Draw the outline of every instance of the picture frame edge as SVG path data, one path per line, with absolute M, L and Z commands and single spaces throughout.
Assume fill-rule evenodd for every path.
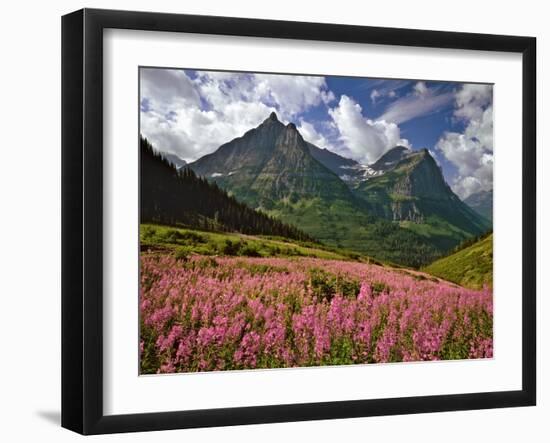
M 62 311 L 62 426 L 82 434 L 95 434 L 296 421 L 480 409 L 536 405 L 536 37 L 526 37 L 333 24 L 277 21 L 272 20 L 93 9 L 82 9 L 62 16 Z M 409 33 L 406 46 L 412 46 L 519 52 L 523 57 L 523 223 L 522 364 L 522 390 L 511 391 L 297 404 L 165 412 L 107 416 L 103 415 L 102 294 L 102 154 L 102 29 L 118 26 L 127 29 L 142 29 L 156 31 L 173 30 L 183 22 L 188 27 L 186 32 L 209 31 L 215 23 L 220 35 L 237 35 L 240 28 L 249 37 L 275 37 L 277 26 L 285 24 L 287 31 L 277 38 L 295 39 L 299 36 L 309 35 L 311 40 L 352 42 L 351 34 L 361 32 L 362 39 L 374 36 L 376 44 L 395 45 L 396 34 Z M 314 38 L 324 29 L 323 39 Z M 437 37 L 447 46 L 436 45 Z

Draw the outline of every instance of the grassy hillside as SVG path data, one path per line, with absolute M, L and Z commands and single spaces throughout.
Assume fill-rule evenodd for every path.
M 483 287 L 484 283 L 491 287 L 493 284 L 493 233 L 483 239 L 444 258 L 438 260 L 423 269 L 423 271 L 446 280 L 459 284 L 463 286 L 477 289 Z
M 324 244 L 334 248 L 352 250 L 383 261 L 416 268 L 431 262 L 441 256 L 441 252 L 433 244 L 433 239 L 423 233 L 418 233 L 410 229 L 404 229 L 397 224 L 374 216 L 369 216 L 367 212 L 346 202 L 340 201 L 328 202 L 318 198 L 313 199 L 302 199 L 294 203 L 286 201 L 280 202 L 271 210 L 261 209 L 273 217 L 291 225 L 296 226 Z M 459 241 L 448 245 L 448 249 Z
M 152 224 L 140 224 L 140 245 L 142 251 L 171 250 L 179 257 L 183 258 L 193 254 L 198 254 L 211 256 L 218 255 L 252 257 L 306 257 L 335 260 L 356 260 L 373 263 L 380 263 L 365 256 L 343 249 L 335 249 L 316 243 L 290 240 L 281 237 L 253 236 L 237 233 L 213 232 L 184 228 Z

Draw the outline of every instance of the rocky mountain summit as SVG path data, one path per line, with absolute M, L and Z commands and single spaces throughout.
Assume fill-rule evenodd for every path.
M 385 153 L 372 165 L 363 165 L 354 160 L 306 142 L 294 123 L 283 124 L 274 112 L 258 126 L 222 145 L 215 151 L 188 165 L 195 173 L 215 183 L 243 202 L 254 208 L 263 210 L 288 223 L 295 224 L 316 238 L 339 245 L 359 249 L 362 229 L 371 243 L 373 232 L 369 227 L 376 220 L 386 220 L 418 235 L 441 250 L 449 249 L 466 238 L 485 232 L 490 226 L 490 222 L 461 201 L 445 181 L 441 169 L 427 149 L 412 150 L 403 146 L 396 146 Z

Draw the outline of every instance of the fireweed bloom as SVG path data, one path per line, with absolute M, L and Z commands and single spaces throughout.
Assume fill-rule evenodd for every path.
M 491 289 L 471 290 L 419 273 L 364 263 L 304 258 L 251 258 L 231 257 L 211 258 L 196 256 L 177 261 L 172 255 L 143 254 L 141 259 L 140 311 L 141 321 L 140 354 L 142 373 L 161 373 L 264 368 L 454 359 L 491 358 L 493 354 L 493 313 Z

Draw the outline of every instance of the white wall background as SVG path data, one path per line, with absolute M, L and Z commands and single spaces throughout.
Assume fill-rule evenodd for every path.
M 0 194 L 2 209 L 0 220 L 0 300 L 0 438 L 7 442 L 30 441 L 76 441 L 84 438 L 59 427 L 60 399 L 60 15 L 82 7 L 127 9 L 324 22 L 537 36 L 538 40 L 538 69 L 539 227 L 550 222 L 550 202 L 545 196 L 550 195 L 550 179 L 542 177 L 544 171 L 550 174 L 550 158 L 542 150 L 545 122 L 550 121 L 550 89 L 543 84 L 543 77 L 550 75 L 550 32 L 544 2 L 525 0 L 521 2 L 487 2 L 464 0 L 445 4 L 440 1 L 404 0 L 370 3 L 353 0 L 325 2 L 218 0 L 203 0 L 196 3 L 161 0 L 57 1 L 48 2 L 14 1 L 3 4 L 0 44 Z M 538 315 L 539 383 L 537 407 L 313 422 L 120 435 L 96 437 L 93 441 L 194 441 L 255 442 L 360 440 L 425 442 L 518 441 L 542 442 L 550 440 L 550 383 L 547 376 L 550 370 L 550 325 L 544 321 L 550 305 L 544 296 L 550 289 L 550 275 L 541 275 L 550 264 L 549 234 L 539 228 L 539 292 Z

